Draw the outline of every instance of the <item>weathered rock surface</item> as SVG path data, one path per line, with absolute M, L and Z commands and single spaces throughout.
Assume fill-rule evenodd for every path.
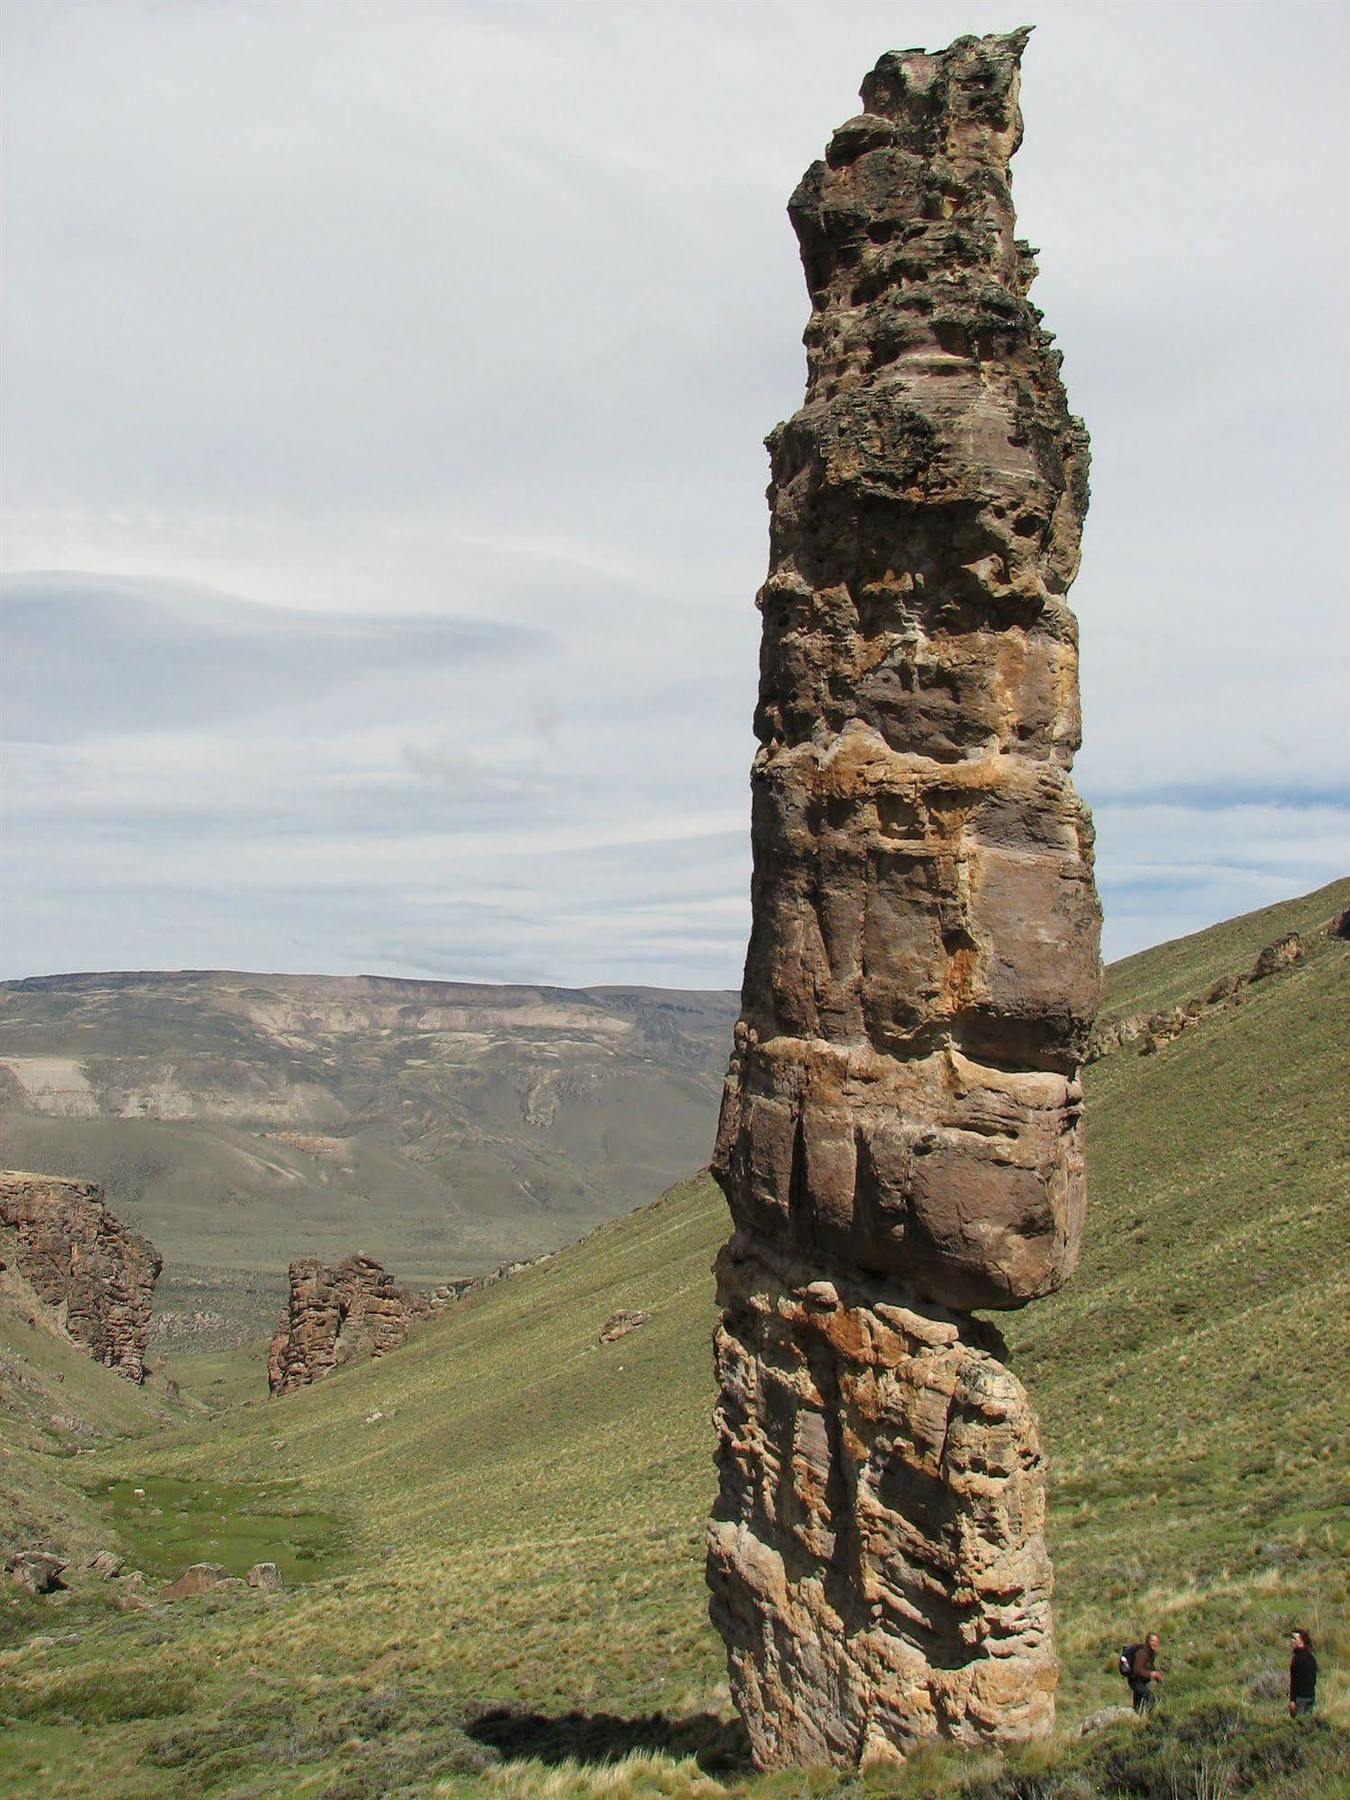
M 723 1314 L 716 1338 L 723 1500 L 710 1528 L 711 1612 L 728 1646 L 732 1681 L 760 1763 L 863 1762 L 937 1733 L 966 1742 L 1037 1735 L 1052 1723 L 1056 1665 L 1051 1646 L 1051 1570 L 1043 1539 L 1044 1467 L 1034 1419 L 1019 1383 L 975 1336 L 972 1321 L 897 1304 L 892 1284 L 867 1278 L 822 1280 L 803 1264 L 779 1264 L 737 1236 L 720 1256 L 718 1272 Z
M 181 1575 L 162 1589 L 161 1598 L 171 1600 L 197 1596 L 231 1581 L 228 1569 L 219 1564 L 203 1562 L 188 1566 Z
M 44 1308 L 47 1322 L 101 1363 L 135 1383 L 144 1381 L 153 1292 L 163 1261 L 154 1246 L 122 1224 L 105 1206 L 102 1190 L 94 1183 L 12 1171 L 0 1172 L 0 1290 L 20 1281 Z
M 6 1560 L 13 1582 L 35 1597 L 62 1588 L 61 1577 L 68 1566 L 67 1560 L 49 1552 L 30 1550 L 17 1553 Z
M 1095 1711 L 1084 1718 L 1075 1729 L 1073 1735 L 1079 1739 L 1091 1736 L 1126 1720 L 1137 1723 L 1137 1716 L 1131 1707 L 1120 1705 L 1112 1705 Z M 1285 1681 L 1287 1686 L 1287 1675 Z
M 282 1590 L 284 1583 L 278 1565 L 271 1561 L 258 1563 L 250 1567 L 247 1576 L 247 1586 L 267 1592 L 276 1592 Z
M 377 1357 L 404 1343 L 411 1318 L 427 1314 L 432 1303 L 405 1290 L 374 1257 L 357 1253 L 332 1268 L 317 1259 L 298 1259 L 289 1265 L 289 1306 L 273 1339 L 268 1360 L 268 1384 L 273 1394 L 286 1393 L 308 1384 L 357 1357 Z
M 155 1608 L 156 1602 L 150 1590 L 149 1580 L 143 1571 L 133 1570 L 118 1580 L 114 1602 L 121 1611 L 147 1611 Z
M 622 1309 L 609 1317 L 602 1328 L 599 1337 L 600 1344 L 605 1345 L 618 1341 L 648 1323 L 652 1316 L 650 1312 L 639 1309 Z
M 727 1641 L 733 1690 L 761 1764 L 902 1754 L 925 1736 L 1016 1740 L 1049 1729 L 1055 1680 L 1041 1454 L 1027 1399 L 968 1311 L 1016 1306 L 1057 1289 L 1076 1265 L 1085 1199 L 1079 1072 L 1098 1000 L 1100 912 L 1092 880 L 1092 826 L 1068 779 L 1079 736 L 1076 624 L 1067 604 L 1087 498 L 1087 437 L 1065 403 L 1057 355 L 1028 296 L 1034 254 L 1015 238 L 1007 164 L 1020 139 L 1018 33 L 883 57 L 863 86 L 864 113 L 842 126 L 790 200 L 812 303 L 805 405 L 770 435 L 772 517 L 753 771 L 753 926 L 714 1163 L 736 1230 L 719 1263 L 719 1496 L 709 1535 L 713 1616 Z
M 355 1359 L 380 1356 L 404 1344 L 410 1327 L 510 1276 L 552 1260 L 551 1254 L 528 1260 L 504 1263 L 487 1275 L 448 1282 L 429 1290 L 415 1291 L 402 1286 L 374 1257 L 360 1252 L 331 1267 L 312 1257 L 290 1263 L 288 1306 L 270 1345 L 267 1368 L 269 1387 L 273 1395 L 288 1393 Z

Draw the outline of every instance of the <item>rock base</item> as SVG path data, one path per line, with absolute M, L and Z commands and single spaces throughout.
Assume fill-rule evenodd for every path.
M 1044 1543 L 1045 1469 L 1034 1417 L 1021 1386 L 991 1351 L 997 1336 L 968 1318 L 895 1304 L 895 1288 L 861 1279 L 823 1281 L 802 1265 L 775 1261 L 739 1233 L 718 1258 L 721 1322 L 716 1334 L 720 1494 L 708 1532 L 712 1619 L 727 1643 L 732 1689 L 759 1767 L 818 1762 L 853 1764 L 903 1756 L 936 1734 L 967 1744 L 1028 1740 L 1052 1729 L 1057 1671 L 1051 1620 L 1052 1571 Z

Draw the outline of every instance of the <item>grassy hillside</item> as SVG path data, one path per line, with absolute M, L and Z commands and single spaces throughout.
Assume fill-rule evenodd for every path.
M 40 1306 L 0 1298 L 0 1556 L 37 1544 L 73 1560 L 112 1541 L 99 1500 L 87 1492 L 87 1464 L 97 1447 L 115 1439 L 150 1434 L 200 1411 L 200 1403 L 170 1398 L 161 1379 L 140 1388 L 94 1362 L 70 1342 L 29 1319 L 41 1315 Z M 40 1628 L 43 1608 L 8 1592 L 0 1609 L 0 1644 Z M 20 1294 L 25 1285 L 11 1272 L 11 1285 Z
M 17 1166 L 100 1180 L 114 1210 L 155 1242 L 167 1259 L 155 1306 L 164 1344 L 214 1352 L 271 1327 L 285 1294 L 285 1267 L 294 1256 L 374 1252 L 404 1280 L 431 1283 L 553 1250 L 655 1195 L 701 1160 L 712 1132 L 736 1004 L 734 996 L 631 988 L 571 990 L 374 979 L 183 972 L 49 977 L 0 985 L 0 1159 Z
M 1350 905 L 1350 878 L 1344 878 L 1294 900 L 1278 903 L 1124 958 L 1108 967 L 1102 1005 L 1102 1015 L 1147 1013 L 1176 1006 L 1203 994 L 1213 982 L 1225 975 L 1246 972 L 1262 949 L 1290 931 L 1302 933 L 1315 930 Z
M 399 1353 L 279 1402 L 252 1402 L 211 1421 L 83 1458 L 92 1485 L 170 1477 L 266 1484 L 284 1477 L 349 1533 L 320 1580 L 275 1598 L 237 1592 L 146 1615 L 79 1614 L 80 1642 L 15 1652 L 0 1665 L 12 1727 L 0 1740 L 0 1792 L 62 1795 L 377 1796 L 388 1794 L 750 1794 L 763 1800 L 864 1790 L 830 1774 L 753 1778 L 743 1766 L 702 1586 L 701 1529 L 711 1495 L 710 1259 L 727 1226 L 719 1196 L 700 1178 L 537 1268 L 440 1317 Z M 1150 1057 L 1123 1050 L 1088 1070 L 1093 1198 L 1082 1269 L 1063 1295 L 1004 1321 L 1014 1365 L 1038 1404 L 1054 1470 L 1050 1532 L 1057 1566 L 1064 1726 L 1121 1696 L 1113 1652 L 1149 1625 L 1163 1633 L 1170 1722 L 1137 1740 L 1131 1724 L 1082 1747 L 1065 1740 L 999 1768 L 936 1754 L 897 1776 L 869 1775 L 867 1792 L 993 1800 L 1089 1800 L 1092 1794 L 1333 1800 L 1350 1722 L 1346 1554 L 1347 1197 L 1343 1169 L 1344 1038 L 1350 947 L 1320 938 L 1307 958 Z M 1322 1657 L 1323 1718 L 1300 1738 L 1278 1716 L 1284 1633 L 1309 1623 Z M 600 1326 L 620 1306 L 651 1310 L 650 1325 L 602 1348 Z M 146 1561 L 163 1526 L 146 1516 L 123 1525 Z M 1154 982 L 1164 996 L 1209 954 L 1193 942 L 1187 968 Z M 1250 955 L 1288 927 L 1279 916 L 1263 920 Z M 617 1775 L 591 1764 L 638 1751 Z

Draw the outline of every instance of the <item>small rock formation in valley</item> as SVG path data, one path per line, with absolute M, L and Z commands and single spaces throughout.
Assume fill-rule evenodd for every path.
M 811 299 L 806 403 L 771 435 L 771 531 L 753 772 L 753 928 L 713 1167 L 734 1221 L 718 1263 L 719 1494 L 708 1534 L 712 1615 L 726 1642 L 732 1687 L 759 1766 L 897 1757 L 935 1734 L 970 1743 L 1034 1738 L 1052 1726 L 1056 1672 L 1044 1538 L 1045 1467 L 1032 1408 L 975 1308 L 1014 1308 L 1056 1290 L 1076 1265 L 1085 1200 L 1080 1069 L 1098 999 L 1100 913 L 1093 882 L 1091 824 L 1068 776 L 1079 738 L 1076 622 L 1067 604 L 1087 501 L 1088 438 L 1068 409 L 1052 343 L 1028 297 L 1034 252 L 1016 239 L 1007 165 L 1020 137 L 1020 32 L 884 56 L 863 85 L 864 112 L 841 127 L 790 201 Z
M 607 1345 L 618 1341 L 650 1322 L 652 1316 L 650 1312 L 640 1309 L 621 1309 L 607 1319 L 599 1334 L 599 1344 Z
M 14 1585 L 35 1596 L 61 1589 L 65 1584 L 61 1578 L 69 1565 L 66 1559 L 52 1553 L 39 1550 L 24 1550 L 11 1555 L 5 1560 Z
M 332 1268 L 316 1258 L 297 1259 L 289 1265 L 289 1305 L 270 1346 L 267 1381 L 272 1394 L 283 1394 L 310 1383 L 356 1357 L 378 1357 L 403 1344 L 412 1318 L 428 1316 L 436 1303 L 402 1287 L 374 1257 L 356 1253 Z
M 267 1368 L 269 1388 L 273 1395 L 289 1393 L 356 1359 L 380 1356 L 406 1342 L 409 1327 L 511 1276 L 552 1260 L 552 1253 L 531 1259 L 504 1263 L 487 1275 L 451 1281 L 421 1292 L 404 1287 L 372 1256 L 358 1252 L 332 1267 L 315 1258 L 298 1259 L 289 1265 L 289 1303 L 270 1345 Z
M 122 1224 L 106 1207 L 102 1190 L 96 1183 L 4 1170 L 0 1174 L 0 1289 L 39 1305 L 42 1321 L 124 1378 L 139 1383 L 145 1379 L 145 1357 L 150 1335 L 152 1296 L 163 1262 L 154 1246 Z
M 226 1584 L 232 1580 L 226 1567 L 218 1563 L 201 1562 L 189 1566 L 172 1582 L 165 1585 L 161 1590 L 161 1599 L 172 1600 L 194 1597 Z

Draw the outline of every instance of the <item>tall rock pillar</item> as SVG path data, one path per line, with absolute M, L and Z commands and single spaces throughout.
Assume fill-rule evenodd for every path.
M 713 1618 L 726 1640 L 733 1690 L 760 1765 L 901 1755 L 934 1733 L 969 1742 L 1031 1738 L 1052 1725 L 1055 1681 L 1043 1459 L 1026 1393 L 999 1359 L 1001 1340 L 971 1310 L 1016 1307 L 1057 1289 L 1075 1265 L 1085 1199 L 1079 1071 L 1097 1002 L 1099 924 L 1089 819 L 1068 778 L 1079 737 L 1076 624 L 1067 604 L 1088 495 L 1086 431 L 1068 411 L 1056 353 L 1028 296 L 1034 253 L 1015 239 L 1008 163 L 1020 140 L 1020 32 L 883 57 L 862 87 L 863 113 L 840 128 L 790 200 L 812 304 L 804 407 L 770 435 L 772 516 L 753 774 L 753 927 L 714 1163 L 735 1227 L 718 1263 L 719 1494 L 708 1536 Z

